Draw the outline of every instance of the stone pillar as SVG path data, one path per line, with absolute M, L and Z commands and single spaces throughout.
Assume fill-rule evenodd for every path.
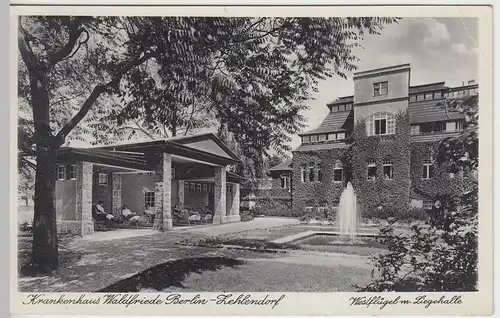
M 121 210 L 122 203 L 121 198 L 122 178 L 122 174 L 112 173 L 112 213 L 115 214 L 119 213 Z
M 94 226 L 92 218 L 92 196 L 93 174 L 93 167 L 92 163 L 86 162 L 78 162 L 76 166 L 76 219 L 78 226 L 78 232 L 82 236 L 94 233 Z
M 228 217 L 228 222 L 238 222 L 241 220 L 240 217 L 240 185 L 238 184 L 232 184 L 232 190 L 233 188 L 232 195 L 233 195 L 232 199 L 232 203 L 230 215 Z
M 166 231 L 172 230 L 171 199 L 171 184 L 172 180 L 171 171 L 171 154 L 163 153 L 158 156 L 161 156 L 160 160 L 156 168 L 156 172 L 155 174 L 156 178 L 155 183 L 155 211 L 156 209 L 155 223 L 159 222 L 158 218 L 162 219 L 161 225 L 163 230 Z
M 226 212 L 226 172 L 225 166 L 215 168 L 214 185 L 214 212 L 213 223 L 216 224 L 226 223 L 227 219 Z
M 184 198 L 185 184 L 184 180 L 179 180 L 178 183 L 178 203 L 180 208 L 183 208 L 184 206 Z

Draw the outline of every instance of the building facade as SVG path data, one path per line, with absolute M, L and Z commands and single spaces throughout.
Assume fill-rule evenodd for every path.
M 293 151 L 293 158 L 288 171 L 279 166 L 272 168 L 274 183 L 281 185 L 281 178 L 289 172 L 292 208 L 301 211 L 328 206 L 333 207 L 337 206 L 344 187 L 350 181 L 355 189 L 362 215 L 368 216 L 378 210 L 384 210 L 387 215 L 413 207 L 431 208 L 433 195 L 461 186 L 460 175 L 438 168 L 433 162 L 433 149 L 436 143 L 445 138 L 458 136 L 464 128 L 465 120 L 463 114 L 455 109 L 448 109 L 446 99 L 453 99 L 478 94 L 478 85 L 471 81 L 459 87 L 449 87 L 443 82 L 414 86 L 410 86 L 410 64 L 404 64 L 355 73 L 353 78 L 354 84 L 354 95 L 339 98 L 327 105 L 329 113 L 317 128 L 301 134 L 301 145 Z
M 109 214 L 119 215 L 125 203 L 131 211 L 143 216 L 146 206 L 154 208 L 156 212 L 155 222 L 159 223 L 156 228 L 168 231 L 177 225 L 173 223 L 172 210 L 175 205 L 201 213 L 207 206 L 213 213 L 213 224 L 219 224 L 240 221 L 240 183 L 245 179 L 229 171 L 228 167 L 240 163 L 239 158 L 211 133 L 143 142 L 138 142 L 86 148 L 61 148 L 57 157 L 57 179 L 55 185 L 55 200 L 58 231 L 66 233 L 85 235 L 93 233 L 95 224 L 92 214 L 93 204 L 102 200 L 104 209 Z

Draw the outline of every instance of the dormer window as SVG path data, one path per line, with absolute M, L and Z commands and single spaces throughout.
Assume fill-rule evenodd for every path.
M 387 95 L 388 93 L 388 82 L 387 81 L 383 82 L 373 83 L 374 96 L 380 96 Z

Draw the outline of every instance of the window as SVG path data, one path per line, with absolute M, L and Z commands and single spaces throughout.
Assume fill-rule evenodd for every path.
M 433 93 L 431 92 L 427 92 L 429 93 L 425 93 L 425 100 L 432 100 L 433 98 Z
M 201 184 L 196 184 L 196 190 L 197 192 L 201 192 L 202 186 L 201 188 Z
M 310 141 L 313 142 L 317 142 L 318 140 L 318 135 L 311 135 L 310 137 Z
M 338 133 L 336 134 L 336 138 L 337 140 L 344 139 L 345 139 L 345 133 Z
M 419 135 L 420 133 L 420 125 L 411 125 L 411 135 Z
M 343 165 L 341 161 L 339 160 L 337 160 L 334 166 L 334 172 L 333 170 L 334 178 L 334 182 L 342 182 L 343 180 Z
M 207 192 L 208 190 L 208 185 L 207 184 L 203 184 L 203 192 Z
M 422 179 L 431 179 L 433 176 L 433 165 L 431 157 L 429 156 L 428 158 L 423 161 Z
M 176 178 L 176 169 L 175 168 L 171 168 L 171 178 L 174 179 Z
M 331 111 L 334 112 L 338 112 L 339 108 L 339 106 L 332 106 Z
M 417 99 L 417 95 L 410 95 L 410 102 L 415 102 Z
M 310 136 L 303 136 L 302 138 L 302 142 L 305 143 L 311 142 L 310 141 Z
M 306 171 L 305 167 L 301 167 L 301 181 L 302 183 L 306 182 Z
M 58 180 L 65 180 L 66 178 L 66 166 L 62 165 L 59 165 L 57 168 L 57 176 Z
M 457 122 L 447 122 L 446 125 L 446 131 L 449 132 L 454 132 L 463 131 L 463 122 L 459 121 L 455 121 Z
M 321 168 L 319 167 L 317 167 L 317 181 L 320 182 L 322 181 L 322 175 Z
M 374 83 L 373 85 L 374 93 L 374 96 L 378 96 L 387 95 L 388 93 L 388 82 L 387 81 L 385 82 Z
M 320 142 L 321 141 L 326 141 L 327 135 L 323 134 L 322 134 L 318 136 Z
M 346 104 L 345 109 L 347 111 L 353 110 L 352 109 L 352 105 L 350 104 Z
M 377 172 L 377 168 L 376 163 L 374 160 L 370 160 L 367 164 L 367 180 L 369 180 L 371 181 L 376 179 Z
M 145 205 L 147 205 L 151 207 L 154 207 L 155 205 L 155 192 L 153 191 L 145 191 L 144 193 L 144 197 Z
M 385 159 L 383 162 L 383 169 L 384 179 L 388 180 L 392 180 L 393 178 L 393 164 L 392 160 L 388 159 Z
M 98 176 L 98 184 L 101 185 L 107 185 L 108 183 L 108 177 L 107 173 L 99 173 Z
M 417 97 L 417 101 L 423 101 L 424 99 L 424 94 L 418 94 Z
M 435 203 L 431 200 L 423 200 L 423 209 L 428 210 L 432 210 L 433 206 L 434 208 Z
M 310 166 L 309 169 L 309 173 L 308 178 L 309 176 L 309 182 L 314 182 L 315 177 L 314 174 L 314 166 Z
M 340 112 L 345 111 L 345 105 L 339 105 L 339 110 Z
M 185 182 L 184 183 L 184 189 L 185 191 L 189 191 L 189 183 Z
M 69 179 L 74 180 L 76 180 L 76 165 L 70 165 L 69 168 Z
M 194 183 L 190 183 L 189 186 L 189 190 L 191 191 L 195 191 L 195 184 Z
M 366 119 L 366 127 L 368 136 L 379 135 L 386 135 L 395 133 L 395 116 L 389 113 L 376 113 Z
M 330 133 L 332 134 L 328 134 L 328 140 L 336 140 L 336 134 L 334 133 Z
M 283 174 L 280 178 L 281 186 L 282 189 L 288 189 L 288 176 L 284 175 Z
M 443 97 L 443 92 L 441 91 L 437 91 L 439 92 L 434 92 L 434 99 L 442 99 Z

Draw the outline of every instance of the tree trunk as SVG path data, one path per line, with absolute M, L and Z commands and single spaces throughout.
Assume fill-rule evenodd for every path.
M 56 155 L 58 146 L 53 137 L 49 137 L 37 144 L 36 161 L 37 161 L 34 206 L 33 239 L 32 260 L 34 266 L 45 272 L 58 268 L 58 247 L 56 221 L 55 198 L 56 160 Z

